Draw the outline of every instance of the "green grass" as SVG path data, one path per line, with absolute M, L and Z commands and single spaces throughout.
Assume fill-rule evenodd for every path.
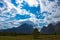
M 17 36 L 0 36 L 0 40 L 35 40 L 34 36 L 32 35 L 21 35 Z M 60 40 L 60 35 L 39 35 L 39 37 L 38 35 L 36 39 L 39 40 Z

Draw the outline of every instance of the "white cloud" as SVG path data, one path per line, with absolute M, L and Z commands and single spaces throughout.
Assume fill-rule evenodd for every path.
M 45 21 L 49 23 L 48 24 L 52 23 L 53 22 L 57 23 L 57 21 L 60 21 L 60 14 L 59 5 L 58 7 L 56 2 L 59 0 L 55 0 L 54 2 L 50 2 L 47 0 L 40 0 L 41 13 L 45 11 L 50 12 L 48 13 L 52 13 L 53 14 L 46 16 L 45 14 Z M 43 4 L 44 1 L 46 5 Z M 54 12 L 53 13 L 53 11 L 54 11 Z
M 21 8 L 21 6 L 24 6 L 21 4 L 23 2 L 23 0 L 16 0 L 17 2 L 16 3 L 20 5 L 16 7 L 11 2 L 11 0 L 4 0 L 4 1 L 6 4 L 3 5 L 7 5 L 7 10 L 4 11 L 0 14 L 1 16 L 5 16 L 5 17 L 0 17 L 1 20 L 0 20 L 0 24 L 1 26 L 0 26 L 0 29 L 12 28 L 12 27 L 16 27 L 20 25 L 20 22 L 22 22 L 27 20 L 29 20 L 35 23 L 36 21 L 35 15 L 33 15 L 33 13 L 30 13 L 26 10 L 25 9 L 20 9 Z M 23 19 L 24 20 L 20 19 L 20 20 L 13 19 L 12 20 L 10 18 L 12 18 L 15 17 L 16 14 L 24 15 L 26 14 L 31 16 L 31 18 L 28 18 L 28 19 Z M 25 0 L 29 4 L 29 6 L 38 6 L 38 2 L 36 0 Z M 6 14 L 6 12 L 10 12 L 9 15 Z M 6 19 L 5 17 L 7 17 Z M 6 27 L 4 27 L 5 25 Z M 14 9 L 14 10 L 11 10 Z M 33 3 L 33 2 L 35 2 Z M 13 25 L 11 26 L 11 25 Z M 30 1 L 30 2 L 29 2 Z M 32 3 L 31 3 L 32 2 Z M 30 3 L 31 3 L 31 4 Z M 3 10 L 3 9 L 2 9 Z M 11 15 L 10 15 L 11 14 Z
M 38 5 L 38 1 L 36 0 L 24 0 L 30 5 L 28 6 L 33 6 L 37 7 Z
M 43 25 L 46 26 L 51 23 L 53 22 L 57 23 L 55 22 L 60 21 L 60 11 L 58 5 L 56 8 L 55 4 L 56 6 L 56 2 L 50 2 L 50 4 L 48 0 L 38 0 L 40 1 L 41 13 L 45 11 L 53 14 L 49 15 L 51 14 L 44 14 L 42 15 L 46 17 L 43 19 L 36 19 L 35 15 L 32 13 L 31 13 L 24 9 L 19 9 L 22 8 L 20 7 L 24 5 L 21 4 L 23 1 L 24 0 L 15 0 L 18 2 L 15 2 L 20 5 L 16 7 L 9 1 L 11 0 L 7 1 L 9 0 L 4 0 L 4 2 L 5 2 L 7 6 L 7 10 L 6 10 L 0 14 L 2 16 L 6 16 L 8 18 L 0 17 L 1 21 L 0 19 L 0 26 L 1 24 L 0 29 L 5 28 L 2 26 L 9 26 L 6 28 L 18 27 L 16 26 L 22 25 L 20 23 L 24 21 L 29 20 L 35 23 L 37 26 L 36 26 L 39 30 L 40 31 L 42 27 L 42 26 L 39 26 L 39 23 L 46 23 L 46 25 Z M 23 19 L 17 20 L 15 19 L 11 20 L 9 19 L 15 17 L 17 15 L 15 14 L 25 15 L 26 14 L 31 16 L 31 18 L 25 19 L 21 20 Z M 25 0 L 29 5 L 31 7 L 35 6 L 36 7 L 37 7 L 39 3 L 38 2 L 37 0 Z M 5 12 L 10 12 L 10 14 L 13 16 L 10 16 L 3 13 Z M 13 8 L 17 11 L 15 12 L 13 11 L 15 10 L 11 11 L 12 9 Z M 45 5 L 41 2 L 44 1 L 46 5 Z M 53 12 L 54 11 L 56 12 Z M 8 21 L 7 22 L 7 20 L 8 20 Z M 12 25 L 12 26 L 11 27 L 11 25 Z M 19 3 L 20 3 L 20 4 L 19 4 Z

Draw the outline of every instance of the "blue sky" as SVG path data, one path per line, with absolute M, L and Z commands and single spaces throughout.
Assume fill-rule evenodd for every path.
M 41 28 L 40 29 L 44 27 L 42 26 L 49 26 L 47 25 L 54 22 L 55 23 L 58 21 L 60 21 L 60 1 L 59 0 L 55 1 L 57 0 L 36 0 L 38 1 L 34 0 L 20 0 L 22 1 L 16 0 L 1 0 L 0 3 L 0 27 L 1 25 L 0 29 L 10 28 L 19 26 L 20 24 L 20 22 L 27 21 L 27 20 L 31 21 L 36 24 L 37 28 Z M 7 25 L 8 23 L 8 27 Z M 56 17 L 57 17 L 57 18 L 56 19 Z M 2 26 L 2 24 L 3 24 L 3 25 Z M 12 25 L 12 26 L 11 27 L 11 25 Z

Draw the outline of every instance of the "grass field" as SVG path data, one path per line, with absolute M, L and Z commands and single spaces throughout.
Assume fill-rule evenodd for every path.
M 30 35 L 21 35 L 17 36 L 0 36 L 0 40 L 56 40 L 60 40 L 60 35 L 40 35 L 35 39 L 34 36 Z

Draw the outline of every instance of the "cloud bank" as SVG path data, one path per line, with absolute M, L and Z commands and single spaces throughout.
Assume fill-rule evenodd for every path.
M 21 22 L 26 21 L 28 20 L 33 22 L 35 25 L 34 29 L 35 28 L 38 28 L 40 32 L 41 28 L 43 28 L 43 26 L 48 26 L 48 24 L 53 23 L 57 23 L 59 21 L 60 23 L 60 1 L 58 0 L 1 0 L 0 3 L 0 29 L 5 29 L 19 26 L 20 24 L 21 26 Z M 12 25 L 12 26 L 11 27 L 11 25 Z

